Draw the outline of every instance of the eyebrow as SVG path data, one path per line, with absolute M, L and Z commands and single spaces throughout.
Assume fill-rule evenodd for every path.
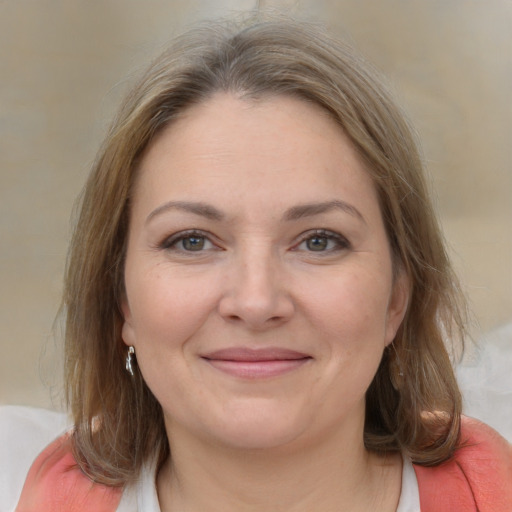
M 200 202 L 176 201 L 170 201 L 158 207 L 149 214 L 146 220 L 146 224 L 150 222 L 154 217 L 170 210 L 174 210 L 175 209 L 191 213 L 212 220 L 219 221 L 224 218 L 224 214 L 214 207 L 208 204 Z
M 340 210 L 353 216 L 365 223 L 367 222 L 359 210 L 352 205 L 344 201 L 338 200 L 332 200 L 318 203 L 308 203 L 295 206 L 287 210 L 283 216 L 283 220 L 288 221 L 292 221 L 301 219 L 305 217 L 310 217 L 322 214 L 334 210 Z M 153 210 L 146 219 L 147 224 L 155 217 L 170 210 L 176 209 L 204 217 L 211 220 L 220 221 L 225 218 L 225 214 L 213 206 L 202 202 L 176 201 L 169 201 Z
M 292 207 L 284 214 L 284 220 L 289 221 L 298 220 L 305 217 L 309 217 L 325 213 L 334 210 L 340 210 L 353 216 L 366 223 L 366 221 L 364 217 L 358 209 L 352 205 L 344 201 L 338 200 L 315 203 L 309 203 Z

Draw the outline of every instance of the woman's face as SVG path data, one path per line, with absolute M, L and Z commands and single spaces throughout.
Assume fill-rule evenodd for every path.
M 125 272 L 126 290 L 123 333 L 124 342 L 135 347 L 138 365 L 146 382 L 163 408 L 169 437 L 182 432 L 227 445 L 251 448 L 267 448 L 324 438 L 327 434 L 351 430 L 360 436 L 364 419 L 365 393 L 377 370 L 384 347 L 392 341 L 402 319 L 407 302 L 406 281 L 401 276 L 393 283 L 390 251 L 374 187 L 355 150 L 338 125 L 322 109 L 297 99 L 282 97 L 252 101 L 220 93 L 204 103 L 191 108 L 157 137 L 142 159 L 132 207 Z

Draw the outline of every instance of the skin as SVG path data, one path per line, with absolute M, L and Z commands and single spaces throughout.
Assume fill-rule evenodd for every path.
M 157 484 L 162 511 L 337 510 L 396 510 L 400 489 L 401 457 L 380 458 L 365 451 L 363 443 L 365 393 L 377 370 L 384 348 L 393 340 L 407 306 L 407 282 L 403 276 L 393 279 L 391 255 L 374 186 L 354 148 L 339 126 L 319 108 L 298 99 L 282 97 L 248 100 L 220 92 L 205 103 L 192 107 L 158 136 L 142 158 L 132 206 L 126 264 L 123 340 L 135 348 L 140 371 L 163 409 L 172 455 L 158 475 Z M 272 363 L 220 362 L 211 354 L 226 349 L 292 350 L 304 357 L 275 372 Z

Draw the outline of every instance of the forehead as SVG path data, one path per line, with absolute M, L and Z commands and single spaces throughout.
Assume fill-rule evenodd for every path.
M 329 113 L 316 105 L 293 97 L 278 96 L 256 100 L 239 98 L 227 93 L 218 93 L 207 101 L 189 108 L 158 135 L 147 150 L 141 162 L 135 196 L 152 195 L 155 202 L 173 199 L 166 196 L 185 195 L 179 199 L 194 200 L 199 196 L 212 202 L 216 200 L 230 202 L 243 197 L 247 200 L 259 197 L 262 202 L 283 199 L 305 202 L 313 200 L 336 199 L 336 193 L 354 197 L 364 195 L 375 198 L 373 183 L 353 145 Z

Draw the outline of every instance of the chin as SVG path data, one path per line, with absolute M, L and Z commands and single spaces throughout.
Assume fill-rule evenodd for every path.
M 237 414 L 232 413 L 223 418 L 217 425 L 211 425 L 210 435 L 216 438 L 216 442 L 237 449 L 264 450 L 282 447 L 291 443 L 299 437 L 308 428 L 304 423 L 305 418 L 300 419 L 289 411 L 265 411 L 261 409 L 246 411 L 241 411 Z
M 294 431 L 296 429 L 278 429 L 274 424 L 266 427 L 244 426 L 239 425 L 230 429 L 224 429 L 216 438 L 216 442 L 235 449 L 244 450 L 268 450 L 281 448 L 293 442 L 298 436 L 298 432 Z

